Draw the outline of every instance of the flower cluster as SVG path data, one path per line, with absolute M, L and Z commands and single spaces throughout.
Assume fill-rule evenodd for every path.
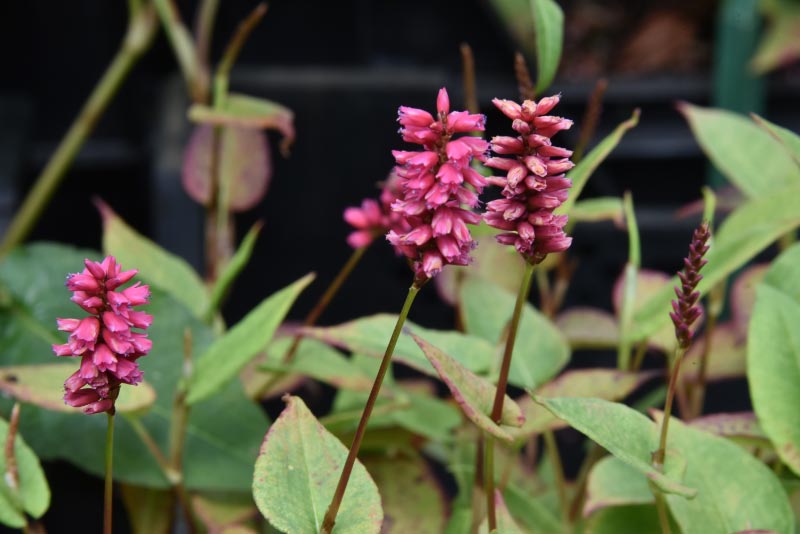
M 521 104 L 507 100 L 494 99 L 493 103 L 505 115 L 512 120 L 512 128 L 518 133 L 517 137 L 499 136 L 493 138 L 491 144 L 492 151 L 498 155 L 514 157 L 492 157 L 485 162 L 488 167 L 506 171 L 506 176 L 489 178 L 489 183 L 502 187 L 502 198 L 488 203 L 484 219 L 490 226 L 505 231 L 496 238 L 500 243 L 511 245 L 530 262 L 539 263 L 547 254 L 566 250 L 571 245 L 571 238 L 564 234 L 563 228 L 567 222 L 567 215 L 554 215 L 553 211 L 566 200 L 572 182 L 563 174 L 575 165 L 569 160 L 572 151 L 553 146 L 550 138 L 559 131 L 569 129 L 573 121 L 548 114 L 559 102 L 560 96 L 551 96 L 538 101 L 526 100 Z
M 708 242 L 710 235 L 708 223 L 703 222 L 693 233 L 688 255 L 684 260 L 684 269 L 677 274 L 681 281 L 681 286 L 675 288 L 677 299 L 672 301 L 673 312 L 669 313 L 675 327 L 676 336 L 680 348 L 685 350 L 690 346 L 692 335 L 691 326 L 702 313 L 697 303 L 701 294 L 696 290 L 698 284 L 703 277 L 698 273 L 707 262 L 704 256 L 709 248 Z
M 485 116 L 464 111 L 450 111 L 448 92 L 442 87 L 437 97 L 437 118 L 423 110 L 401 106 L 398 112 L 398 120 L 401 125 L 400 133 L 404 141 L 423 146 L 423 151 L 393 151 L 402 196 L 392 204 L 392 209 L 401 215 L 408 225 L 409 231 L 390 230 L 386 238 L 404 255 L 408 258 L 417 280 L 424 281 L 434 277 L 446 264 L 467 265 L 471 262 L 470 251 L 476 246 L 466 224 L 478 224 L 480 216 L 463 207 L 474 208 L 478 203 L 478 196 L 487 183 L 483 176 L 469 166 L 474 156 L 484 161 L 488 143 L 481 138 L 469 135 L 453 136 L 484 130 Z
M 80 368 L 65 381 L 65 404 L 84 408 L 85 413 L 113 412 L 120 385 L 124 383 L 134 385 L 142 381 L 142 372 L 138 366 L 137 360 L 148 353 L 152 344 L 143 331 L 149 327 L 153 316 L 133 308 L 147 303 L 150 295 L 148 286 L 137 283 L 125 289 L 118 289 L 136 276 L 137 270 L 123 271 L 111 255 L 99 263 L 85 259 L 85 268 L 82 272 L 68 275 L 66 287 L 75 294 L 70 299 L 91 315 L 81 319 L 57 318 L 58 329 L 69 333 L 68 343 L 52 346 L 56 356 L 81 357 Z
M 394 212 L 391 207 L 395 200 L 399 199 L 399 177 L 392 171 L 384 184 L 379 199 L 364 199 L 360 207 L 348 207 L 344 213 L 344 220 L 356 229 L 347 237 L 348 244 L 355 249 L 367 246 L 377 237 L 385 234 L 390 230 L 394 230 L 399 233 L 404 233 L 410 230 L 407 222 L 400 213 Z

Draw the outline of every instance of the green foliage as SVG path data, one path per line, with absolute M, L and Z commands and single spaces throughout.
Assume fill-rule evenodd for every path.
M 0 483 L 0 523 L 15 528 L 25 528 L 26 522 L 23 512 L 35 518 L 39 518 L 48 510 L 50 503 L 50 490 L 39 460 L 31 449 L 19 434 L 15 437 L 13 454 L 16 461 L 19 480 L 19 487 L 15 489 L 9 486 L 6 454 L 0 455 L 0 472 L 5 476 Z M 0 419 L 0 443 L 4 444 L 8 441 L 9 424 L 4 420 Z M 23 410 L 22 416 L 28 417 L 27 410 Z
M 260 351 L 265 348 L 297 297 L 313 278 L 313 275 L 307 275 L 264 300 L 231 329 L 212 343 L 204 353 L 197 359 L 190 383 L 187 403 L 193 404 L 209 398 L 236 377 L 238 372 Z
M 614 456 L 607 456 L 596 463 L 590 473 L 587 484 L 583 515 L 588 516 L 602 509 L 624 505 L 645 504 L 654 503 L 654 498 L 646 478 L 637 470 Z
M 536 91 L 540 94 L 548 88 L 555 77 L 560 61 L 563 44 L 564 24 L 564 14 L 557 2 L 553 0 L 530 0 L 533 17 L 536 47 L 537 69 Z
M 55 317 L 81 316 L 84 312 L 69 300 L 69 293 L 63 286 L 64 275 L 82 268 L 84 258 L 98 258 L 99 252 L 40 242 L 17 249 L 0 264 L 0 287 L 5 296 L 0 311 L 0 345 L 6 365 L 52 364 L 55 360 L 50 344 L 63 342 L 67 335 L 56 330 Z M 231 383 L 212 399 L 195 407 L 189 418 L 184 458 L 185 485 L 190 488 L 223 489 L 247 489 L 250 484 L 253 459 L 268 422 L 261 409 L 246 399 L 239 383 Z M 140 420 L 162 449 L 166 450 L 173 400 L 183 364 L 183 333 L 188 328 L 191 333 L 194 353 L 202 353 L 213 339 L 213 333 L 184 307 L 168 295 L 154 288 L 150 303 L 145 310 L 157 318 L 148 331 L 153 347 L 151 353 L 139 361 L 146 379 L 156 392 L 156 403 Z M 104 473 L 103 448 L 106 426 L 105 417 L 55 412 L 25 404 L 19 428 L 42 459 L 65 459 L 100 477 Z M 116 431 L 114 475 L 116 480 L 149 487 L 166 488 L 169 483 L 125 418 L 119 418 Z
M 303 534 L 318 532 L 327 507 L 331 501 L 348 449 L 318 422 L 300 398 L 287 395 L 285 409 L 266 435 L 256 463 L 253 478 L 253 493 L 258 508 L 273 526 L 288 534 Z M 378 489 L 361 463 L 357 461 L 336 520 L 336 532 L 340 534 L 376 534 L 380 533 L 383 514 Z
M 748 334 L 747 355 L 747 369 L 753 406 L 765 433 L 769 437 L 782 461 L 796 473 L 800 473 L 800 415 L 795 408 L 800 400 L 800 337 L 797 326 L 800 311 L 800 245 L 795 245 L 780 256 L 767 273 L 763 283 L 758 287 L 755 307 Z

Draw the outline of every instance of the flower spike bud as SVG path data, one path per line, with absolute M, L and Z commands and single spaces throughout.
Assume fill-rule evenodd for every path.
M 566 200 L 571 183 L 563 174 L 575 165 L 569 160 L 573 151 L 552 146 L 550 138 L 559 131 L 571 127 L 572 121 L 558 117 L 546 115 L 559 103 L 560 95 L 540 99 L 538 103 L 532 100 L 526 100 L 521 104 L 506 100 L 493 99 L 495 106 L 512 121 L 512 128 L 519 136 L 497 136 L 492 139 L 491 148 L 495 155 L 509 157 L 491 157 L 485 161 L 486 166 L 507 172 L 505 177 L 492 177 L 491 184 L 501 186 L 503 199 L 488 202 L 484 219 L 490 226 L 505 231 L 496 238 L 500 243 L 512 246 L 529 262 L 540 263 L 548 254 L 566 250 L 571 244 L 571 238 L 564 235 L 563 228 L 567 222 L 567 216 L 553 216 L 553 211 Z
M 697 305 L 700 295 L 696 288 L 702 277 L 699 273 L 707 261 L 704 257 L 709 248 L 708 241 L 710 237 L 709 223 L 703 222 L 693 233 L 688 255 L 684 260 L 684 271 L 677 273 L 682 285 L 674 287 L 677 299 L 672 301 L 673 312 L 669 314 L 674 324 L 676 337 L 680 348 L 685 350 L 690 346 L 692 338 L 691 326 L 701 314 L 700 309 Z

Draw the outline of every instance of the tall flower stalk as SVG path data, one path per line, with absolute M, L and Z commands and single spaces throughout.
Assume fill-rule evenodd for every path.
M 500 136 L 492 138 L 491 149 L 496 155 L 509 157 L 492 157 L 486 161 L 486 166 L 507 172 L 505 176 L 488 178 L 489 183 L 501 187 L 502 198 L 488 202 L 484 219 L 489 225 L 504 232 L 496 236 L 499 243 L 513 246 L 527 263 L 511 319 L 491 414 L 492 420 L 499 425 L 501 417 L 516 336 L 524 305 L 528 298 L 535 266 L 546 258 L 547 254 L 565 251 L 571 244 L 572 239 L 564 234 L 563 229 L 567 222 L 567 215 L 555 215 L 554 211 L 567 199 L 571 181 L 563 174 L 574 166 L 569 159 L 573 152 L 552 145 L 551 136 L 572 126 L 572 121 L 549 114 L 559 101 L 559 95 L 535 100 L 526 100 L 521 104 L 507 100 L 493 99 L 496 107 L 512 121 L 512 128 L 518 135 L 514 137 Z M 497 528 L 494 494 L 494 441 L 491 435 L 487 435 L 484 451 L 484 487 L 486 496 L 489 531 Z
M 486 184 L 485 179 L 469 166 L 474 156 L 482 160 L 489 144 L 482 139 L 468 134 L 484 130 L 485 116 L 464 111 L 451 111 L 447 91 L 442 87 L 437 98 L 437 117 L 421 109 L 400 106 L 398 113 L 403 141 L 422 146 L 422 151 L 394 151 L 399 196 L 392 204 L 392 211 L 400 216 L 402 223 L 390 229 L 386 237 L 399 253 L 405 256 L 414 274 L 412 283 L 388 344 L 363 412 L 335 491 L 322 523 L 321 534 L 331 534 L 371 414 L 390 364 L 394 349 L 416 295 L 422 287 L 448 264 L 467 265 L 471 262 L 470 251 L 476 246 L 466 224 L 477 224 L 481 218 L 471 211 L 478 203 L 478 195 Z
M 675 288 L 677 299 L 672 301 L 673 310 L 670 315 L 674 325 L 677 342 L 661 426 L 658 450 L 653 453 L 652 462 L 655 468 L 662 471 L 665 463 L 668 430 L 682 361 L 685 354 L 691 345 L 693 334 L 691 327 L 701 314 L 698 304 L 700 294 L 696 289 L 703 275 L 698 274 L 707 261 L 704 257 L 709 248 L 710 230 L 707 222 L 703 222 L 693 233 L 688 255 L 684 260 L 684 269 L 677 274 L 682 284 Z M 655 490 L 656 505 L 663 534 L 670 534 L 669 520 L 663 496 L 659 491 Z
M 148 303 L 150 295 L 148 286 L 137 283 L 124 289 L 119 289 L 137 274 L 136 270 L 123 271 L 111 255 L 99 263 L 86 259 L 84 271 L 67 276 L 66 286 L 73 294 L 72 300 L 90 315 L 81 319 L 57 318 L 58 329 L 69 333 L 68 343 L 52 345 L 56 356 L 81 358 L 80 368 L 66 380 L 64 401 L 70 406 L 81 407 L 86 414 L 107 413 L 108 425 L 105 450 L 104 534 L 110 534 L 112 526 L 113 449 L 115 403 L 122 384 L 135 385 L 142 381 L 142 374 L 137 361 L 151 350 L 152 344 L 144 331 L 152 324 L 152 316 L 133 308 Z

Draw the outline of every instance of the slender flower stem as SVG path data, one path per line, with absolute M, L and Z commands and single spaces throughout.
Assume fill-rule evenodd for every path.
M 544 430 L 543 436 L 548 456 L 553 467 L 563 521 L 565 525 L 569 524 L 569 509 L 570 507 L 567 492 L 566 481 L 563 468 L 563 465 L 556 440 L 552 430 Z
M 478 101 L 476 86 L 475 63 L 472 49 L 468 43 L 461 43 L 460 48 L 462 63 L 462 76 L 464 95 L 464 100 L 465 106 L 470 113 L 479 113 L 480 109 Z
M 608 86 L 608 80 L 604 78 L 600 78 L 596 83 L 588 101 L 586 110 L 581 123 L 583 125 L 580 131 L 578 141 L 573 152 L 572 161 L 576 164 L 581 160 L 585 152 L 586 148 L 591 141 L 595 134 L 602 108 L 603 99 Z
M 13 248 L 26 239 L 57 189 L 74 159 L 133 67 L 151 44 L 157 28 L 155 14 L 149 4 L 142 8 L 131 12 L 127 33 L 120 48 L 48 162 L 11 222 L 0 246 L 0 257 L 4 256 Z
M 657 469 L 662 470 L 664 465 L 669 422 L 672 411 L 672 407 L 680 371 L 680 367 L 686 350 L 678 347 L 675 352 L 673 368 L 671 373 L 665 405 L 659 440 L 659 448 L 653 455 L 653 464 Z
M 663 493 L 651 484 L 651 490 L 655 498 L 655 502 L 662 534 L 671 534 L 669 519 L 666 502 Z
M 353 440 L 336 489 L 323 521 L 320 534 L 332 534 L 337 514 L 345 493 L 348 482 L 359 451 L 362 440 L 365 433 L 368 421 L 378 397 L 382 383 L 391 363 L 391 358 L 414 299 L 424 283 L 415 280 L 409 290 L 382 360 Z
M 483 454 L 483 474 L 484 494 L 486 499 L 487 515 L 489 532 L 494 532 L 497 527 L 496 509 L 494 496 L 495 492 L 495 472 L 494 463 L 495 441 L 493 435 L 486 433 Z
M 107 412 L 107 430 L 105 452 L 105 477 L 104 500 L 104 513 L 103 534 L 112 534 L 113 487 L 113 454 L 114 432 L 114 421 L 115 417 L 112 412 Z
M 355 249 L 347 261 L 342 267 L 334 279 L 304 320 L 303 325 L 305 327 L 313 326 L 326 309 L 362 258 L 369 245 Z M 291 362 L 301 341 L 303 336 L 302 332 L 296 334 L 291 345 L 283 357 L 283 363 L 287 364 Z
M 499 424 L 502 418 L 503 403 L 506 392 L 511 361 L 517 332 L 524 305 L 527 301 L 531 286 L 535 265 L 531 262 L 526 262 L 522 280 L 510 323 L 508 336 L 506 340 L 505 348 L 491 414 L 492 421 Z M 496 528 L 496 517 L 493 485 L 493 470 L 494 442 L 491 436 L 487 436 L 484 454 L 484 482 L 490 531 Z

